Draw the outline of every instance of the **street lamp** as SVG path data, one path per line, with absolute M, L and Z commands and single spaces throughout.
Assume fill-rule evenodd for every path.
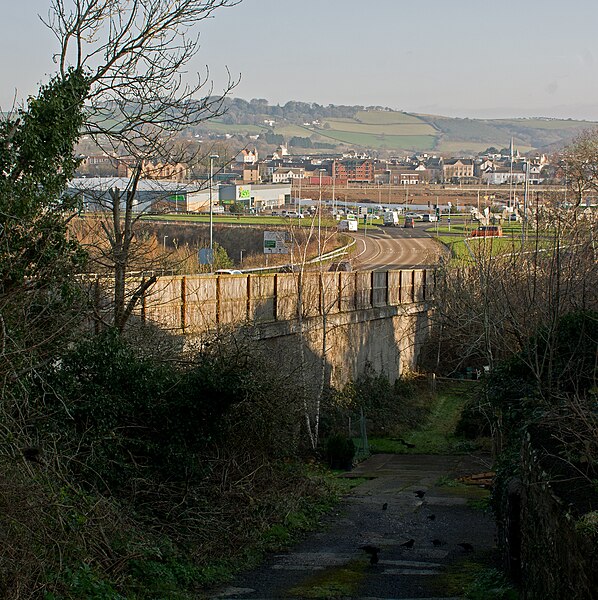
M 322 201 L 322 173 L 327 171 L 324 169 L 319 169 L 319 192 L 318 215 L 318 256 L 321 257 L 321 223 Z M 320 263 L 321 266 L 321 260 Z
M 530 165 L 529 160 L 526 160 L 525 165 L 524 195 L 523 212 L 523 216 L 521 225 L 522 235 L 522 247 L 525 243 L 526 234 L 527 214 L 528 197 L 529 185 L 529 169 Z
M 335 191 L 336 169 L 336 159 L 334 159 L 332 165 L 332 213 L 334 218 L 336 218 L 335 197 Z
M 210 154 L 210 169 L 209 192 L 209 224 L 210 246 L 210 268 L 213 272 L 214 257 L 213 250 L 213 163 L 214 159 L 218 159 L 220 155 L 214 154 Z

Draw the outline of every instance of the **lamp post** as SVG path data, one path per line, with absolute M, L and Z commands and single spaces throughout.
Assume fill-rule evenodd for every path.
M 213 271 L 214 260 L 213 249 L 213 163 L 214 159 L 220 158 L 218 154 L 210 154 L 210 169 L 209 192 L 209 225 L 210 247 L 210 270 Z
M 335 191 L 336 169 L 336 161 L 334 158 L 332 165 L 332 213 L 334 218 L 336 218 L 335 199 Z
M 318 214 L 318 257 L 322 256 L 321 255 L 321 222 L 322 200 L 322 173 L 325 172 L 325 169 L 319 169 L 319 191 Z M 320 265 L 321 267 L 321 260 Z
M 529 169 L 530 165 L 529 160 L 526 160 L 525 165 L 524 195 L 523 212 L 523 216 L 521 225 L 522 237 L 522 248 L 525 243 L 526 235 L 527 213 L 528 200 L 529 180 Z

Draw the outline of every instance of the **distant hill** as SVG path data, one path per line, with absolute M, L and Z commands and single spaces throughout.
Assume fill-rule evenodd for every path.
M 508 147 L 512 138 L 516 148 L 521 151 L 551 152 L 567 144 L 583 130 L 598 127 L 597 122 L 535 118 L 478 120 L 401 112 L 382 107 L 320 105 L 316 103 L 288 102 L 284 105 L 271 105 L 264 99 L 245 100 L 237 98 L 227 98 L 225 102 L 227 113 L 221 117 L 198 126 L 196 133 L 247 136 L 259 136 L 260 141 L 271 145 L 286 144 L 292 152 L 311 151 L 338 151 L 350 148 L 392 153 L 417 151 L 450 154 L 475 154 L 492 146 L 498 148 Z

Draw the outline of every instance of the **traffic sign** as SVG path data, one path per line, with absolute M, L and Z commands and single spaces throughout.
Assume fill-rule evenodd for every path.
M 198 257 L 199 259 L 199 263 L 203 265 L 209 264 L 209 265 L 213 264 L 213 250 L 209 248 L 200 248 Z
M 288 245 L 289 237 L 288 233 L 283 231 L 264 231 L 264 254 L 285 254 L 289 253 L 289 249 Z

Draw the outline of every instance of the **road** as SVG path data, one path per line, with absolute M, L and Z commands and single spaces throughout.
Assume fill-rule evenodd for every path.
M 413 229 L 398 227 L 381 227 L 356 234 L 357 250 L 352 259 L 352 265 L 355 270 L 378 270 L 433 267 L 438 261 L 443 251 L 442 246 L 425 231 L 431 225 L 419 223 Z
M 495 564 L 496 556 L 493 521 L 489 512 L 479 509 L 488 492 L 480 488 L 452 483 L 460 475 L 486 471 L 488 467 L 487 457 L 472 456 L 380 455 L 365 460 L 348 475 L 363 478 L 363 482 L 350 493 L 336 511 L 323 520 L 320 528 L 287 552 L 269 556 L 262 566 L 239 576 L 230 586 L 206 594 L 203 598 L 258 600 L 292 598 L 387 600 L 405 599 L 416 600 L 456 600 L 463 597 L 463 592 L 477 571 Z M 369 555 L 360 548 L 368 544 L 379 549 L 379 562 L 370 565 Z

